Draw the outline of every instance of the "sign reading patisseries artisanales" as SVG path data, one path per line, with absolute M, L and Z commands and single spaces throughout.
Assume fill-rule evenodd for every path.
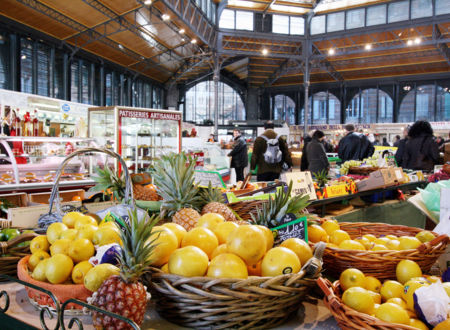
M 128 110 L 120 110 L 119 112 L 119 116 L 121 117 L 138 118 L 148 119 L 169 120 L 173 120 L 177 121 L 181 120 L 181 113 L 154 112 L 148 111 Z

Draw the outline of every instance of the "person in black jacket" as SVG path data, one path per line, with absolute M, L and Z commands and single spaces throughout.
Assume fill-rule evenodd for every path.
M 234 145 L 232 151 L 228 155 L 231 159 L 231 168 L 234 168 L 236 172 L 236 181 L 244 181 L 244 170 L 246 166 L 247 168 L 248 163 L 248 159 L 247 144 L 245 140 L 241 135 L 240 129 L 234 129 L 233 131 L 234 141 Z
M 340 140 L 338 148 L 338 155 L 340 159 L 344 162 L 348 160 L 361 160 L 368 157 L 372 156 L 375 149 L 373 145 L 369 140 L 364 134 L 355 132 L 355 126 L 352 124 L 346 124 L 345 128 L 348 134 Z
M 408 140 L 408 133 L 410 128 L 409 124 L 408 126 L 404 128 L 403 133 L 403 138 L 400 140 L 399 141 L 395 155 L 395 159 L 399 167 L 403 167 L 403 158 L 407 140 Z
M 309 135 L 306 135 L 304 139 L 304 145 L 302 150 L 302 154 L 300 168 L 301 171 L 307 171 L 308 169 L 308 164 L 307 151 L 307 147 L 308 143 L 310 143 L 312 139 Z
M 313 134 L 312 141 L 308 143 L 307 147 L 308 161 L 308 169 L 313 175 L 319 173 L 323 171 L 328 171 L 329 166 L 329 162 L 325 152 L 324 146 L 323 146 L 322 142 L 324 138 L 324 134 L 321 130 L 316 130 Z
M 409 139 L 406 144 L 402 162 L 402 167 L 414 170 L 421 170 L 429 172 L 433 171 L 434 167 L 439 161 L 439 148 L 433 137 L 433 129 L 428 121 L 419 120 L 412 125 L 409 131 Z

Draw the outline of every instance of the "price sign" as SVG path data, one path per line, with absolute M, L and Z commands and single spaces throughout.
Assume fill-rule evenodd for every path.
M 219 172 L 211 171 L 206 171 L 196 170 L 194 174 L 194 182 L 198 185 L 204 187 L 208 187 L 209 183 L 211 182 L 212 187 L 217 187 L 224 188 L 226 187 L 221 176 Z
M 293 214 L 288 214 L 281 220 L 282 224 L 276 227 L 271 229 L 277 236 L 277 241 L 282 242 L 290 238 L 297 238 L 302 239 L 308 242 L 307 229 L 307 218 L 303 217 L 296 219 L 296 216 Z
M 308 170 L 304 172 L 288 172 L 283 174 L 282 180 L 289 184 L 290 180 L 293 182 L 293 186 L 291 196 L 302 195 L 306 194 L 309 195 L 310 200 L 314 200 L 318 198 L 315 191 L 314 185 L 311 174 Z
M 327 199 L 328 198 L 340 196 L 349 194 L 348 193 L 347 186 L 347 184 L 338 184 L 340 185 L 335 185 L 327 186 L 325 189 L 324 195 L 326 194 Z

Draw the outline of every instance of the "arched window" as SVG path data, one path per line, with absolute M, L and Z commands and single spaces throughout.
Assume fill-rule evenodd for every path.
M 185 116 L 184 120 L 202 124 L 204 120 L 210 120 L 214 121 L 214 81 L 205 81 L 197 84 L 187 91 L 185 99 Z M 220 81 L 218 85 L 219 101 L 219 125 L 226 125 L 232 120 L 246 120 L 246 114 L 244 105 L 238 93 L 230 86 Z
M 439 86 L 437 88 L 437 96 L 436 100 L 437 104 L 436 103 L 437 111 L 437 116 L 436 120 L 439 121 L 449 121 L 450 119 L 450 89 L 447 87 L 444 88 Z
M 308 124 L 340 124 L 341 120 L 341 109 L 340 111 L 341 104 L 338 98 L 333 94 L 327 91 L 325 92 L 319 92 L 312 95 L 309 99 L 309 117 Z M 300 118 L 299 123 L 302 124 L 304 123 L 304 109 L 303 106 L 299 114 Z
M 295 102 L 289 97 L 285 95 L 276 95 L 274 100 L 274 104 L 273 115 L 274 120 L 280 120 L 285 121 L 289 125 L 295 125 Z
M 416 120 L 423 120 L 434 121 L 435 117 L 434 112 L 435 108 L 434 104 L 435 96 L 435 85 L 423 85 L 410 90 L 407 95 L 403 99 L 400 107 L 398 121 L 401 122 L 412 122 Z M 405 86 L 404 91 L 411 87 Z
M 376 88 L 369 88 L 361 91 L 355 95 L 348 105 L 346 111 L 346 123 L 359 123 L 357 122 L 365 123 L 388 122 L 392 122 L 393 118 L 393 102 L 391 97 L 385 92 Z

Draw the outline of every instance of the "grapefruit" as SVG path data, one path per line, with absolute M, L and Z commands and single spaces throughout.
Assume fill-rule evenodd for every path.
M 294 252 L 287 248 L 283 247 L 276 247 L 269 250 L 264 257 L 261 264 L 261 276 L 275 276 L 285 274 L 297 273 L 301 267 L 300 261 L 298 257 Z
M 247 265 L 255 264 L 263 257 L 266 252 L 267 245 L 265 235 L 263 231 L 256 226 L 252 225 L 245 225 L 237 228 L 232 232 L 228 235 L 226 244 L 229 252 L 233 253 L 242 258 Z
M 302 266 L 306 264 L 306 263 L 313 255 L 312 251 L 310 247 L 304 240 L 297 238 L 290 238 L 282 242 L 280 246 L 285 247 L 291 250 L 295 253 L 296 253 L 300 261 Z
M 210 259 L 213 251 L 218 247 L 219 243 L 217 238 L 211 230 L 205 227 L 196 227 L 191 230 L 187 232 L 182 241 L 181 245 L 182 247 L 191 246 L 196 246 L 202 250 L 207 254 Z
M 173 252 L 170 257 L 168 263 L 169 273 L 187 277 L 200 276 L 204 276 L 207 270 L 209 261 L 208 256 L 204 251 L 199 248 L 195 246 L 188 246 L 177 249 Z
M 246 279 L 248 276 L 247 266 L 242 259 L 235 255 L 230 253 L 225 253 L 217 256 L 212 259 L 209 266 L 206 276 L 210 277 L 219 278 L 235 278 Z

